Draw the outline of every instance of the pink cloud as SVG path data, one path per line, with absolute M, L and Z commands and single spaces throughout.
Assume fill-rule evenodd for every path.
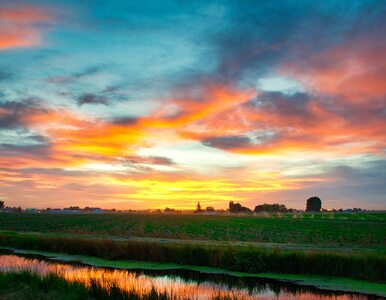
M 32 47 L 40 45 L 43 43 L 43 36 L 45 29 L 40 25 L 51 24 L 54 22 L 54 17 L 51 11 L 44 8 L 25 5 L 19 5 L 17 6 L 11 6 L 1 7 L 0 12 L 0 50 L 24 47 Z

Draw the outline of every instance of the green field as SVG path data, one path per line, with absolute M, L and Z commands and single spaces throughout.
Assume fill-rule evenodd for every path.
M 237 241 L 242 242 L 267 243 L 341 247 L 354 247 L 385 250 L 386 246 L 386 214 L 380 213 L 341 213 L 295 214 L 278 214 L 251 216 L 185 215 L 118 214 L 75 214 L 71 215 L 59 214 L 0 214 L 0 231 L 23 231 L 80 234 L 126 238 L 138 237 L 189 240 Z
M 358 279 L 374 282 L 385 282 L 386 256 L 386 214 L 379 213 L 337 214 L 326 213 L 312 214 L 264 214 L 244 216 L 224 215 L 190 215 L 186 214 L 168 215 L 146 214 L 53 214 L 1 213 L 0 218 L 0 246 L 38 251 L 59 252 L 70 254 L 93 256 L 109 260 L 144 261 L 219 268 L 229 271 L 253 273 L 277 273 L 308 274 Z

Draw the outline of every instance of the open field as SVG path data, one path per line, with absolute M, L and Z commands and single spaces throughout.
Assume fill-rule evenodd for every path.
M 384 250 L 386 246 L 386 213 L 335 213 L 320 213 L 318 214 L 278 214 L 250 216 L 196 215 L 162 215 L 140 214 L 105 214 L 101 215 L 89 214 L 0 214 L 0 230 L 45 232 L 75 234 L 86 234 L 122 238 L 142 237 L 187 240 L 208 240 L 219 241 L 290 244 L 319 246 L 350 247 L 358 247 Z

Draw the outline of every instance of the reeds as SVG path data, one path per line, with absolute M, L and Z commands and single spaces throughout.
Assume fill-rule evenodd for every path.
M 283 273 L 324 275 L 346 277 L 382 282 L 386 281 L 386 257 L 382 254 L 360 253 L 349 253 L 318 251 L 303 251 L 272 249 L 263 249 L 254 247 L 218 246 L 212 246 L 132 241 L 124 241 L 90 238 L 50 237 L 33 234 L 25 234 L 21 235 L 1 233 L 0 238 L 0 245 L 16 247 L 18 248 L 94 256 L 111 260 L 132 260 L 162 262 L 190 265 L 216 267 L 228 270 L 255 273 L 268 272 Z
M 136 299 L 161 300 L 174 299 L 167 296 L 165 292 L 160 292 L 153 288 L 148 292 L 142 294 L 135 290 L 124 291 L 113 285 L 108 288 L 101 286 L 99 282 L 93 280 L 89 287 L 77 282 L 70 282 L 53 273 L 43 277 L 31 272 L 26 271 L 19 273 L 0 273 L 0 296 L 11 299 L 15 296 L 20 299 L 55 299 L 87 299 L 96 299 L 100 300 L 109 299 L 135 300 Z
M 59 290 L 69 289 L 79 294 L 83 294 L 84 297 L 78 299 L 86 299 L 85 295 L 89 295 L 94 299 L 169 299 L 173 300 L 200 299 L 227 299 L 229 298 L 250 300 L 255 299 L 256 295 L 250 295 L 246 289 L 234 289 L 230 290 L 225 286 L 214 284 L 210 284 L 203 282 L 200 284 L 190 281 L 185 281 L 179 278 L 164 276 L 153 277 L 135 273 L 124 270 L 114 270 L 81 266 L 76 266 L 69 264 L 52 263 L 36 259 L 29 259 L 12 255 L 0 255 L 0 299 L 2 299 L 1 293 L 5 288 L 12 291 L 12 286 L 7 286 L 12 278 L 15 282 L 25 283 L 27 288 L 36 294 L 40 291 L 42 294 Z M 18 298 L 25 298 L 20 295 Z

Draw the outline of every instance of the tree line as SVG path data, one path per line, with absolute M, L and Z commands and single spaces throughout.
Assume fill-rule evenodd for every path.
M 255 206 L 253 211 L 249 208 L 241 205 L 240 203 L 236 203 L 233 201 L 229 201 L 229 207 L 227 211 L 231 213 L 253 213 L 251 212 L 259 213 L 263 212 L 274 213 L 289 213 L 297 211 L 296 209 L 288 208 L 283 204 L 277 204 L 279 203 L 271 204 L 266 204 L 266 203 L 259 205 Z M 322 203 L 319 197 L 314 196 L 307 199 L 306 203 L 306 207 L 305 212 L 320 212 L 322 207 Z M 195 211 L 195 213 L 204 213 L 202 212 L 212 213 L 216 211 L 211 205 L 205 209 L 203 209 L 199 201 Z

